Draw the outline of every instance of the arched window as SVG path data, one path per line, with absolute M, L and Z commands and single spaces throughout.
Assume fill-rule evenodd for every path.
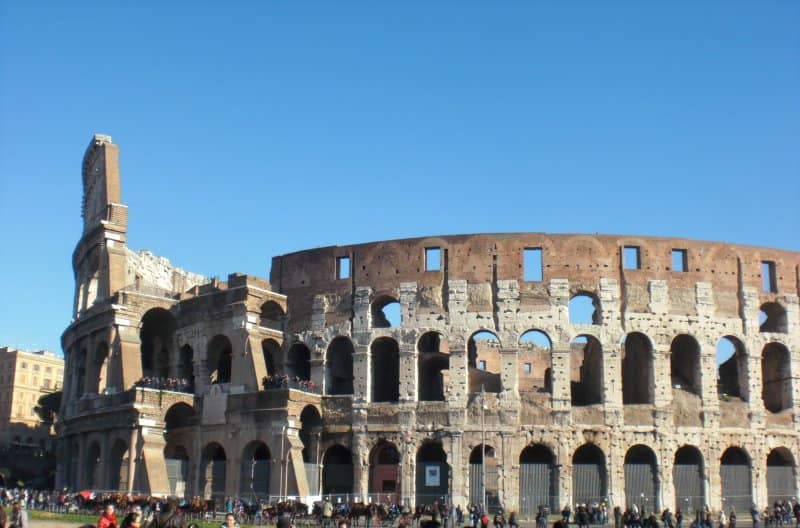
M 371 307 L 372 328 L 396 328 L 401 326 L 401 316 L 400 303 L 393 297 L 387 295 L 383 295 L 374 300 Z
M 626 505 L 638 504 L 641 512 L 661 511 L 658 501 L 659 494 L 657 479 L 657 463 L 655 454 L 649 447 L 642 445 L 637 445 L 632 447 L 627 451 L 624 462 L 625 485 Z
M 449 348 L 446 341 L 443 341 L 441 333 L 436 332 L 427 332 L 418 340 L 418 401 L 445 401 L 445 395 L 448 387 L 450 363 Z
M 760 332 L 786 333 L 788 330 L 788 324 L 786 310 L 779 303 L 769 302 L 761 305 L 759 316 Z
M 603 357 L 601 344 L 594 336 L 582 335 L 572 340 L 570 347 L 570 368 L 571 402 L 573 406 L 583 406 L 599 404 L 603 402 Z
M 519 459 L 520 513 L 529 517 L 538 513 L 539 506 L 549 507 L 551 512 L 557 512 L 560 504 L 558 493 L 558 470 L 555 463 L 555 456 L 550 448 L 541 444 L 527 446 L 521 453 Z
M 797 497 L 796 475 L 797 469 L 795 459 L 790 450 L 784 447 L 777 447 L 770 451 L 767 458 L 767 487 L 768 503 L 773 504 L 779 500 L 787 503 Z
M 262 352 L 268 377 L 275 376 L 278 374 L 278 366 L 281 362 L 281 345 L 273 339 L 269 338 L 262 341 Z
M 672 342 L 670 352 L 671 380 L 673 389 L 682 390 L 700 396 L 702 387 L 701 378 L 700 355 L 700 347 L 696 340 L 691 336 L 683 334 L 676 337 Z
M 223 335 L 217 335 L 211 341 L 208 346 L 206 365 L 209 375 L 209 381 L 214 384 L 231 382 L 232 366 L 232 346 L 229 339 Z
M 354 347 L 350 339 L 343 336 L 339 336 L 332 341 L 328 347 L 326 357 L 327 390 L 327 394 L 332 395 L 353 395 L 353 361 Z
M 225 489 L 225 478 L 226 454 L 223 448 L 217 443 L 212 442 L 205 447 L 202 453 L 201 462 L 201 482 L 203 485 L 203 495 L 220 501 L 224 499 Z
M 292 377 L 296 377 L 302 380 L 310 380 L 311 373 L 310 360 L 310 352 L 307 346 L 301 343 L 295 343 L 289 350 L 288 356 L 289 368 L 290 370 L 289 375 Z
M 261 306 L 260 321 L 260 326 L 279 331 L 283 331 L 286 315 L 281 305 L 274 301 L 271 300 L 266 302 Z
M 353 459 L 350 450 L 341 445 L 334 445 L 327 449 L 323 458 L 323 479 L 322 494 L 353 494 Z
M 718 341 L 716 349 L 717 381 L 717 391 L 721 400 L 737 399 L 745 402 L 749 401 L 747 356 L 744 346 L 741 341 L 731 336 L 725 336 Z
M 171 353 L 174 346 L 174 335 L 176 324 L 174 316 L 166 310 L 159 308 L 154 308 L 145 313 L 142 319 L 140 334 L 142 375 L 146 377 L 168 377 Z
M 552 347 L 550 339 L 544 332 L 537 330 L 529 330 L 520 336 L 519 345 L 519 371 L 518 375 L 520 392 L 552 392 L 552 381 L 550 376 L 552 359 Z
M 737 447 L 730 447 L 723 454 L 720 461 L 721 495 L 723 503 L 729 508 L 735 508 L 737 512 L 748 512 L 752 504 L 751 467 L 749 455 L 742 449 Z
M 643 334 L 634 332 L 627 335 L 623 347 L 622 370 L 623 404 L 652 404 L 654 400 L 654 386 L 653 353 L 652 346 L 649 339 Z
M 675 454 L 673 469 L 673 480 L 676 500 L 675 507 L 687 512 L 695 511 L 702 508 L 706 504 L 705 495 L 705 485 L 703 456 L 697 447 L 686 445 L 678 449 Z
M 578 503 L 602 502 L 607 495 L 606 460 L 603 451 L 597 446 L 593 444 L 584 444 L 575 451 L 572 460 L 573 492 L 573 500 Z
M 575 295 L 570 299 L 568 307 L 569 315 L 569 320 L 571 324 L 592 324 L 597 325 L 601 324 L 601 312 L 599 298 L 589 293 L 583 292 Z
M 372 388 L 371 393 L 373 402 L 399 402 L 400 379 L 399 364 L 399 347 L 396 341 L 390 338 L 379 338 L 373 342 L 370 348 L 371 356 L 371 382 Z
M 243 450 L 241 460 L 240 487 L 240 494 L 249 498 L 252 497 L 262 500 L 268 500 L 270 495 L 269 485 L 270 475 L 270 466 L 271 454 L 269 448 L 264 442 L 256 440 L 247 444 Z
M 447 456 L 439 442 L 435 441 L 423 443 L 417 452 L 416 485 L 416 505 L 428 505 L 444 496 L 449 496 L 450 470 L 447 460 Z
M 769 343 L 764 348 L 762 356 L 762 397 L 765 407 L 769 412 L 776 413 L 792 408 L 791 357 L 788 350 L 782 343 Z
M 385 494 L 394 495 L 400 492 L 399 482 L 400 454 L 396 447 L 393 443 L 386 441 L 382 441 L 375 446 L 370 454 L 369 491 L 371 493 L 385 496 Z
M 469 373 L 469 391 L 473 394 L 481 391 L 498 393 L 502 391 L 502 384 L 500 374 L 500 341 L 494 333 L 486 330 L 476 332 L 469 338 L 467 346 Z

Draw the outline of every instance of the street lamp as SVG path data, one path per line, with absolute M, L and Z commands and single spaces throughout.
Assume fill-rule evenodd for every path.
M 485 412 L 487 409 L 483 384 L 482 383 L 480 396 L 481 418 L 481 450 L 482 454 L 481 459 L 481 502 L 483 511 L 487 511 L 485 473 L 485 458 L 486 454 L 485 439 Z

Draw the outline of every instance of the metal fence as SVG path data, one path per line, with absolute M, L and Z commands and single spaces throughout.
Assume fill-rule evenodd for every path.
M 606 485 L 604 468 L 599 464 L 573 464 L 572 468 L 573 472 L 573 503 L 581 503 L 602 502 L 606 496 Z
M 552 513 L 559 510 L 557 490 L 557 472 L 551 464 L 520 464 L 519 480 L 520 490 L 519 496 L 520 504 L 520 514 L 527 517 L 534 516 L 539 510 L 540 506 L 548 507 Z

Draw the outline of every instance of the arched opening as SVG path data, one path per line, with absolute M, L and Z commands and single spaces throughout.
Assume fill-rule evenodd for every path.
M 791 452 L 786 447 L 779 447 L 771 450 L 768 455 L 767 460 L 767 486 L 768 504 L 773 504 L 778 501 L 783 501 L 787 503 L 797 497 L 798 491 L 796 487 L 796 467 L 794 458 Z
M 225 477 L 226 455 L 222 446 L 217 443 L 210 443 L 203 449 L 201 461 L 201 486 L 204 498 L 212 498 L 219 501 L 224 500 L 225 488 Z
M 541 444 L 527 446 L 521 453 L 519 459 L 520 468 L 519 473 L 519 480 L 520 514 L 531 517 L 536 514 L 541 507 L 547 507 L 552 512 L 557 512 L 559 507 L 558 484 L 558 473 L 553 452 L 549 447 Z
M 187 392 L 193 392 L 194 386 L 194 353 L 192 347 L 187 344 L 180 349 L 179 356 L 179 374 L 182 379 L 186 381 Z
M 761 305 L 759 316 L 759 332 L 787 333 L 788 329 L 788 324 L 786 310 L 779 303 L 769 302 Z
M 310 351 L 306 345 L 302 343 L 296 343 L 291 346 L 288 353 L 289 373 L 290 377 L 306 381 L 310 380 L 311 375 L 310 358 Z
M 99 489 L 101 485 L 100 478 L 101 480 L 101 453 L 100 446 L 97 442 L 93 442 L 87 451 L 87 457 L 85 463 L 85 476 L 86 488 L 91 489 Z
M 265 443 L 261 441 L 253 441 L 246 445 L 242 453 L 241 464 L 240 493 L 244 496 L 251 498 L 254 501 L 269 500 L 270 492 L 269 488 L 270 476 L 270 465 L 271 455 L 269 449 Z
M 762 355 L 762 398 L 766 409 L 773 414 L 792 408 L 792 400 L 791 358 L 788 349 L 781 343 L 769 343 L 764 347 Z
M 209 375 L 209 382 L 213 384 L 227 383 L 231 383 L 232 365 L 232 346 L 230 341 L 226 335 L 217 335 L 211 341 L 208 346 L 206 365 Z
M 633 332 L 626 336 L 622 351 L 622 374 L 623 404 L 652 404 L 654 400 L 653 350 L 649 339 L 643 333 Z
M 154 308 L 145 313 L 142 319 L 140 334 L 141 346 L 141 356 L 142 376 L 147 377 L 159 377 L 164 378 L 168 377 L 171 352 L 174 345 L 174 334 L 176 326 L 176 321 L 172 314 L 163 308 Z
M 400 303 L 393 297 L 387 295 L 383 295 L 375 299 L 371 306 L 372 328 L 399 328 L 402 322 L 401 317 Z
M 735 508 L 737 512 L 747 512 L 753 503 L 752 494 L 750 460 L 749 456 L 743 449 L 736 447 L 729 447 L 723 454 L 720 461 L 721 495 L 723 503 L 728 508 Z
M 86 392 L 86 366 L 87 352 L 85 348 L 81 348 L 78 353 L 75 359 L 75 381 L 74 394 L 76 400 Z
M 673 471 L 673 479 L 676 503 L 674 508 L 680 508 L 685 516 L 692 512 L 702 508 L 706 504 L 705 496 L 704 464 L 702 455 L 697 447 L 686 445 L 678 449 L 675 453 Z
M 484 330 L 474 333 L 469 339 L 467 345 L 469 376 L 469 391 L 472 395 L 483 391 L 487 392 L 498 393 L 502 392 L 502 384 L 500 374 L 500 341 L 494 333 Z
M 745 402 L 749 401 L 748 382 L 747 355 L 744 346 L 741 341 L 731 336 L 726 336 L 718 340 L 716 350 L 717 380 L 717 391 L 721 400 L 738 399 Z
M 573 501 L 577 503 L 587 503 L 594 502 L 601 503 L 607 497 L 607 484 L 605 455 L 599 447 L 593 444 L 584 444 L 576 450 L 572 457 L 573 489 Z
M 110 457 L 108 471 L 108 489 L 115 491 L 126 491 L 128 487 L 128 470 L 129 466 L 128 453 L 128 448 L 125 442 L 118 439 L 111 448 L 110 453 Z
M 399 398 L 399 386 L 400 382 L 399 371 L 399 347 L 396 341 L 390 338 L 379 338 L 373 342 L 370 348 L 371 356 L 371 393 L 373 402 L 397 402 Z
M 281 345 L 275 340 L 270 338 L 262 341 L 262 352 L 265 364 L 267 375 L 267 377 L 271 378 L 278 375 L 278 366 L 281 362 Z
M 601 316 L 600 303 L 598 298 L 590 293 L 582 292 L 573 296 L 570 300 L 568 305 L 569 319 L 570 324 L 592 324 L 597 325 L 601 324 Z
M 328 347 L 326 357 L 327 389 L 327 394 L 332 395 L 353 395 L 353 355 L 355 352 L 354 347 L 350 339 L 344 336 L 340 336 L 331 341 Z
M 626 502 L 627 506 L 638 505 L 641 515 L 660 512 L 658 483 L 657 478 L 657 463 L 655 454 L 649 447 L 642 445 L 637 445 L 632 447 L 627 451 L 624 462 L 625 488 Z
M 327 495 L 334 494 L 353 494 L 353 462 L 350 450 L 341 445 L 334 445 L 327 449 L 323 458 L 323 478 L 322 493 Z
M 88 376 L 86 381 L 87 387 L 87 392 L 92 393 L 102 393 L 109 389 L 108 381 L 109 347 L 107 343 L 101 342 L 96 347 L 91 359 L 91 372 Z
M 528 330 L 520 336 L 518 349 L 519 367 L 518 377 L 519 383 L 518 388 L 519 392 L 533 392 L 552 393 L 551 367 L 552 357 L 552 344 L 547 334 L 538 330 Z
M 400 488 L 399 482 L 400 470 L 400 454 L 396 447 L 393 443 L 385 441 L 380 441 L 373 449 L 370 455 L 369 492 L 379 497 L 378 502 L 398 503 Z
M 470 501 L 474 504 L 484 504 L 491 510 L 500 506 L 499 501 L 499 476 L 498 467 L 499 461 L 494 448 L 489 445 L 478 445 L 471 450 L 469 460 L 470 470 L 469 474 L 470 494 Z M 485 473 L 485 489 L 482 486 L 482 477 Z M 485 497 L 481 495 L 485 490 Z
M 318 464 L 319 458 L 320 438 L 322 431 L 322 419 L 320 414 L 316 407 L 312 405 L 307 405 L 300 414 L 301 428 L 299 434 L 300 439 L 303 445 L 302 455 L 304 463 L 309 464 L 313 464 L 315 468 Z
M 442 335 L 437 332 L 427 332 L 421 336 L 418 342 L 418 401 L 445 401 L 445 397 L 449 383 L 449 372 L 450 364 L 449 347 L 446 341 L 442 341 Z
M 570 378 L 572 406 L 583 406 L 599 404 L 603 402 L 603 356 L 601 344 L 594 336 L 582 335 L 572 340 L 570 347 Z
M 189 477 L 189 457 L 188 452 L 184 446 L 168 440 L 164 450 L 164 455 L 168 481 L 169 481 L 170 495 L 178 497 L 185 497 L 188 491 L 187 484 Z
M 165 433 L 168 434 L 175 432 L 179 429 L 196 426 L 197 422 L 197 415 L 194 409 L 189 405 L 185 403 L 176 403 L 170 407 L 165 415 Z
M 418 450 L 416 460 L 417 465 L 416 472 L 416 505 L 429 505 L 438 499 L 441 503 L 449 494 L 449 484 L 450 474 L 446 454 L 438 441 L 425 442 Z
M 700 346 L 693 336 L 683 334 L 676 337 L 672 342 L 670 350 L 671 381 L 673 389 L 682 390 L 698 396 L 701 394 L 702 384 L 701 379 Z
M 274 301 L 266 301 L 261 307 L 260 318 L 260 326 L 282 332 L 284 327 L 284 322 L 286 318 L 286 314 L 281 305 Z

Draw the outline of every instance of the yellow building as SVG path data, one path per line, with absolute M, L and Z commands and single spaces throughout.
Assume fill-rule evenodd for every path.
M 25 447 L 45 449 L 51 445 L 51 428 L 43 424 L 34 410 L 40 397 L 44 395 L 61 389 L 63 377 L 64 360 L 45 350 L 29 352 L 3 346 L 0 350 L 0 447 Z

